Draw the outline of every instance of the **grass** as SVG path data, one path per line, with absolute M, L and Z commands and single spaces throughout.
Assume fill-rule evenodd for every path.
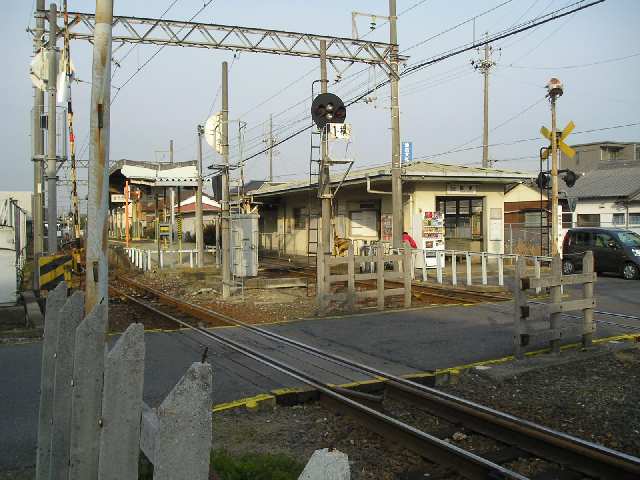
M 305 466 L 290 457 L 283 454 L 258 454 L 248 453 L 235 456 L 230 454 L 224 450 L 217 450 L 212 452 L 211 463 L 214 472 L 220 480 L 296 480 L 299 476 Z
M 211 452 L 211 468 L 214 473 L 211 479 L 216 480 L 296 480 L 305 466 L 285 454 L 261 454 L 247 453 L 239 455 L 232 455 L 224 450 L 216 450 Z M 139 472 L 139 480 L 153 480 L 153 467 L 141 453 Z

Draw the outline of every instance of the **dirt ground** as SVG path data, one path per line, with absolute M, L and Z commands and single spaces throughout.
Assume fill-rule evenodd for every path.
M 499 381 L 488 378 L 478 371 L 471 370 L 463 373 L 457 384 L 441 387 L 446 391 L 483 404 L 635 456 L 640 456 L 640 346 L 635 346 L 619 351 L 525 373 Z M 445 479 L 459 478 L 453 472 L 428 462 L 412 453 L 384 443 L 382 437 L 370 433 L 348 418 L 337 415 L 315 403 L 292 407 L 278 407 L 257 412 L 231 411 L 214 414 L 214 440 L 216 448 L 225 448 L 232 452 L 283 452 L 305 462 L 316 448 L 333 447 L 348 454 L 352 470 L 352 479 L 382 480 Z M 400 419 L 464 448 L 489 457 L 496 448 L 495 442 L 430 416 L 407 405 L 385 402 L 385 409 Z M 505 465 L 527 476 L 544 471 L 549 465 L 537 459 L 519 459 Z

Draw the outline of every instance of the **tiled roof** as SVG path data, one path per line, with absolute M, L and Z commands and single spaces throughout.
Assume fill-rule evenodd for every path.
M 600 198 L 613 197 L 617 198 L 626 197 L 630 199 L 640 196 L 640 166 L 632 167 L 605 168 L 592 171 L 578 178 L 573 188 L 565 188 L 567 198 Z
M 416 161 L 402 165 L 402 176 L 407 177 L 433 177 L 458 179 L 494 179 L 520 181 L 533 178 L 535 176 L 528 172 L 505 170 L 500 169 L 476 167 L 461 165 L 433 163 L 422 161 Z M 346 183 L 366 180 L 366 176 L 373 178 L 392 175 L 390 165 L 380 165 L 353 170 L 345 178 Z M 266 184 L 250 193 L 257 195 L 308 188 L 310 180 L 306 179 L 275 185 Z M 331 175 L 331 182 L 340 182 L 343 174 L 337 173 Z

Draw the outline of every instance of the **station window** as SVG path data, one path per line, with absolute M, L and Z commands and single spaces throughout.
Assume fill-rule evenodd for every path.
M 452 239 L 482 240 L 483 222 L 482 224 L 483 208 L 483 198 L 462 198 L 440 197 L 437 200 L 437 205 L 438 211 L 445 213 L 445 239 Z
M 578 227 L 600 227 L 600 214 L 578 214 L 577 219 Z
M 305 229 L 306 227 L 306 213 L 303 208 L 293 208 L 294 228 L 295 229 Z
M 629 224 L 632 225 L 640 225 L 640 213 L 629 213 Z

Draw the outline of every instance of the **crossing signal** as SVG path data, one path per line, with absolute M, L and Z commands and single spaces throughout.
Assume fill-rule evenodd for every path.
M 540 190 L 545 190 L 548 188 L 549 182 L 549 174 L 546 172 L 540 172 L 536 180 L 536 184 Z
M 564 169 L 557 172 L 563 174 L 562 179 L 566 185 L 570 188 L 574 186 L 576 182 L 579 177 L 576 173 L 568 169 Z M 540 190 L 546 190 L 549 186 L 550 180 L 550 176 L 549 172 L 540 172 L 536 180 L 536 184 Z
M 312 102 L 311 111 L 312 118 L 317 127 L 322 130 L 327 123 L 343 123 L 346 118 L 346 108 L 342 100 L 336 95 L 329 93 L 324 93 L 317 96 Z

